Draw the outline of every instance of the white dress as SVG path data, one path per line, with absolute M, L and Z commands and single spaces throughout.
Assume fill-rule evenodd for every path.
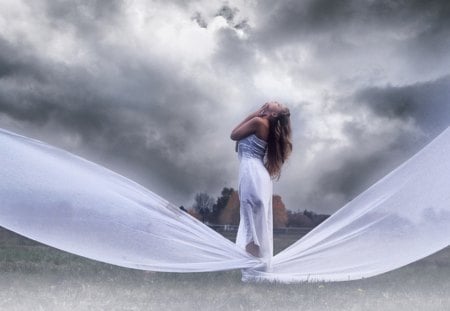
M 267 143 L 253 134 L 243 139 L 238 142 L 238 154 L 240 162 L 239 173 L 239 188 L 238 188 L 240 203 L 240 222 L 236 239 L 236 244 L 243 249 L 251 242 L 259 246 L 261 259 L 264 263 L 261 268 L 266 272 L 270 267 L 270 262 L 273 255 L 273 239 L 272 202 L 273 184 L 269 174 L 263 163 L 266 150 Z

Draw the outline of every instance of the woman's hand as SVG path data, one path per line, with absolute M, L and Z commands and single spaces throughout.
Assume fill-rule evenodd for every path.
M 262 117 L 263 116 L 266 114 L 268 103 L 266 103 L 254 113 L 254 116 Z
M 238 140 L 246 136 L 243 135 L 248 135 L 251 131 L 255 131 L 255 128 L 252 127 L 256 125 L 258 132 L 260 127 L 259 124 L 257 124 L 259 120 L 254 120 L 255 118 L 259 119 L 266 115 L 268 112 L 267 110 L 269 103 L 266 103 L 262 106 L 256 111 L 247 116 L 243 121 L 234 128 L 230 136 L 232 140 Z M 241 130 L 244 129 L 244 131 Z
M 244 122 L 243 122 L 234 129 L 233 130 L 230 136 L 231 139 L 236 141 L 244 138 L 252 134 L 256 134 L 260 138 L 266 140 L 269 128 L 268 120 L 260 117 L 254 117 Z

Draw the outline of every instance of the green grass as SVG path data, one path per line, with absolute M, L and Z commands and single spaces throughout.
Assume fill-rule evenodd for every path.
M 0 240 L 0 310 L 397 310 L 450 310 L 450 247 L 400 269 L 367 279 L 347 282 L 305 283 L 287 285 L 279 284 L 245 284 L 240 281 L 240 270 L 209 273 L 157 273 L 123 268 L 87 259 L 71 254 L 32 241 L 12 236 Z M 284 248 L 299 238 L 291 236 L 276 236 L 274 240 L 276 251 Z

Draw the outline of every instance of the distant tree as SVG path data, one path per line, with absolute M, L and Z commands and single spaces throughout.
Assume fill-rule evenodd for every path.
M 310 216 L 314 224 L 314 226 L 316 226 L 318 225 L 329 217 L 331 215 L 321 214 L 312 213 L 311 216 Z
M 225 224 L 238 225 L 240 220 L 240 205 L 238 193 L 237 191 L 233 190 L 231 193 L 229 198 L 226 204 L 225 208 L 222 209 L 218 218 L 219 224 Z
M 217 200 L 215 204 L 214 204 L 212 208 L 212 212 L 209 216 L 209 221 L 212 223 L 220 223 L 219 219 L 220 215 L 225 208 L 234 190 L 235 189 L 231 188 L 224 187 L 221 192 L 221 196 L 217 198 Z
M 204 222 L 208 220 L 208 217 L 212 210 L 212 207 L 214 203 L 214 199 L 206 193 L 197 193 L 195 196 L 195 201 L 193 207 L 194 211 L 198 213 L 201 217 L 201 221 Z
M 329 217 L 331 215 L 321 214 L 317 214 L 313 211 L 309 211 L 305 209 L 303 212 L 296 212 L 288 211 L 288 223 L 287 225 L 291 227 L 314 227 L 316 226 Z
M 312 220 L 302 212 L 295 212 L 289 211 L 287 212 L 288 220 L 287 226 L 292 227 L 314 227 L 314 224 Z
M 303 212 L 303 214 L 312 220 L 314 216 L 315 213 L 313 211 L 309 211 L 305 209 Z
M 285 228 L 288 222 L 288 216 L 287 211 L 283 202 L 280 195 L 273 195 L 272 201 L 273 211 L 273 227 L 276 228 Z

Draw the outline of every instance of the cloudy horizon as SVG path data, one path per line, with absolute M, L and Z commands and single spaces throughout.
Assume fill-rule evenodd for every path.
M 48 0 L 26 1 L 3 0 L 0 16 L 0 127 L 48 142 L 112 169 L 138 182 L 175 204 L 191 207 L 196 192 L 206 192 L 216 198 L 223 187 L 237 188 L 238 160 L 229 136 L 231 129 L 249 113 L 268 101 L 277 100 L 288 105 L 291 111 L 294 151 L 273 191 L 281 196 L 288 209 L 331 214 L 418 151 L 450 124 L 450 4 L 445 1 L 345 1 L 315 0 L 293 1 L 151 1 L 52 1 Z

